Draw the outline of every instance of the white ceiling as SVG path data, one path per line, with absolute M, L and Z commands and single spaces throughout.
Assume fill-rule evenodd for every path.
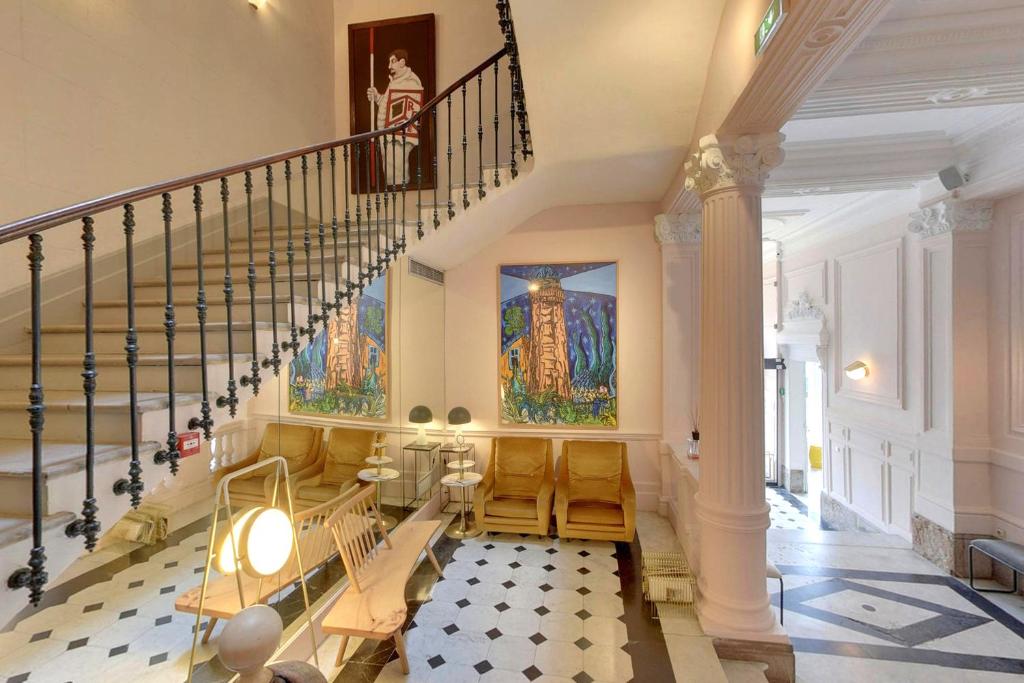
M 943 191 L 935 178 L 939 169 L 954 163 L 973 177 L 962 191 L 965 197 L 997 197 L 1023 189 L 1024 161 L 1017 158 L 1024 142 L 1024 0 L 895 0 L 889 13 L 809 99 L 785 128 L 787 160 L 770 178 L 763 203 L 765 238 L 782 241 L 788 251 L 906 213 Z

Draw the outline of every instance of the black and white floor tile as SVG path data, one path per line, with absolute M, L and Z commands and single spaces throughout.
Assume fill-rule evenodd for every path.
M 830 532 L 802 542 L 799 534 L 769 532 L 769 555 L 785 577 L 785 627 L 795 648 L 798 677 L 805 682 L 852 683 L 856 681 L 965 681 L 990 682 L 1024 680 L 1024 623 L 980 593 L 973 591 L 961 581 L 947 575 L 887 535 L 851 532 Z M 778 582 L 769 582 L 775 605 L 779 605 Z
M 831 530 L 830 526 L 826 523 L 816 519 L 809 513 L 808 506 L 799 498 L 782 487 L 766 486 L 765 491 L 766 500 L 769 504 L 770 508 L 771 528 L 776 529 L 807 530 L 818 529 Z

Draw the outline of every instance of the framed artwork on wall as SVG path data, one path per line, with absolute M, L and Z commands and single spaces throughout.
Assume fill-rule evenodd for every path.
M 618 427 L 617 336 L 617 262 L 594 262 L 500 265 L 499 270 L 499 410 L 502 424 L 611 428 Z
M 355 135 L 400 125 L 417 114 L 436 93 L 435 64 L 435 23 L 433 14 L 425 14 L 348 25 L 349 70 L 350 134 Z M 431 123 L 425 115 L 419 123 L 407 128 L 404 144 L 400 137 L 385 146 L 373 141 L 359 147 L 360 162 L 357 167 L 355 149 L 350 154 L 350 183 L 353 194 L 358 183 L 363 193 L 369 188 L 379 191 L 400 189 L 404 177 L 409 187 L 416 187 L 417 172 L 422 171 L 422 188 L 431 190 L 435 184 L 433 167 L 435 142 Z
M 291 360 L 289 370 L 289 412 L 293 414 L 322 415 L 371 420 L 387 420 L 389 404 L 389 302 L 390 298 L 389 275 L 375 280 L 331 321 L 326 329 L 316 334 L 313 341 Z

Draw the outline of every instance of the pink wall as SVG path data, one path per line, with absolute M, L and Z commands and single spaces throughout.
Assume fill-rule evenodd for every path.
M 629 441 L 631 468 L 641 507 L 654 508 L 659 487 L 658 442 L 661 436 L 661 255 L 652 231 L 656 206 L 651 203 L 560 207 L 541 212 L 476 255 L 471 261 L 446 272 L 445 349 L 447 407 L 462 405 L 469 409 L 474 419 L 466 434 L 477 442 L 478 458 L 485 459 L 489 451 L 489 437 L 500 434 L 535 434 L 555 437 L 556 454 L 561 438 L 591 438 Z M 619 264 L 619 334 L 618 345 L 619 427 L 615 430 L 590 430 L 501 426 L 498 417 L 498 333 L 497 272 L 499 264 L 570 261 L 617 260 Z

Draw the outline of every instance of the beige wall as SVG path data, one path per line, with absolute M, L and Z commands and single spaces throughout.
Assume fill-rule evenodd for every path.
M 542 212 L 481 251 L 471 261 L 446 272 L 446 391 L 448 406 L 466 406 L 474 418 L 466 433 L 478 447 L 477 457 L 484 461 L 489 455 L 489 437 L 502 434 L 517 435 L 534 434 L 554 437 L 556 456 L 562 438 L 590 438 L 624 440 L 629 443 L 632 474 L 642 506 L 654 509 L 660 484 L 657 453 L 661 430 L 661 255 L 653 234 L 654 204 L 621 204 L 562 207 Z M 498 336 L 497 271 L 500 264 L 541 262 L 545 261 L 618 260 L 618 358 L 619 426 L 617 430 L 595 430 L 513 427 L 499 425 L 498 396 Z
M 256 12 L 243 0 L 210 2 L 5 0 L 0 10 L 0 223 L 116 191 L 197 172 L 333 137 L 332 4 L 327 0 L 269 0 Z M 79 263 L 78 227 L 60 230 L 47 239 L 45 274 L 51 274 Z M 3 256 L 20 265 L 0 275 L 0 292 L 25 283 L 23 246 L 1 248 Z M 137 233 L 141 239 L 159 230 L 159 208 L 148 203 L 140 207 Z M 120 240 L 107 239 L 120 217 L 97 221 L 98 254 L 120 247 Z M 191 197 L 175 196 L 177 218 L 187 222 Z
M 989 428 L 991 437 L 990 502 L 993 526 L 989 534 L 1001 529 L 1009 539 L 1020 543 L 1024 542 L 1024 451 L 1024 274 L 1024 192 L 996 202 L 990 247 L 989 312 L 988 342 L 989 358 Z
M 438 92 L 503 47 L 504 43 L 498 24 L 498 16 L 493 2 L 458 0 L 334 0 L 334 58 L 336 78 L 336 130 L 339 137 L 348 136 L 350 126 L 349 93 L 348 24 L 389 18 L 431 13 L 435 15 L 436 80 L 434 91 Z

